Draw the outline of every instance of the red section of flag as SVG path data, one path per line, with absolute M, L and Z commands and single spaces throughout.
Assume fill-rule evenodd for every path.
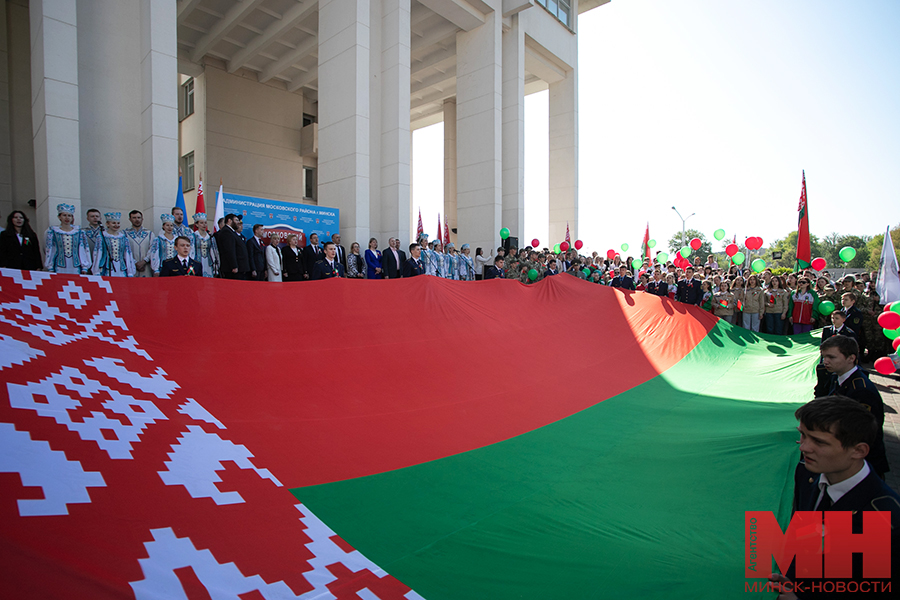
M 567 221 L 565 240 L 567 243 L 571 243 L 569 225 Z
M 437 236 L 437 241 L 441 243 L 442 246 L 444 242 L 442 235 L 442 230 L 440 214 L 438 215 Z
M 421 207 L 419 210 L 417 230 L 416 239 L 419 240 L 424 233 L 423 221 L 422 220 Z
M 444 244 L 450 243 L 450 239 L 449 220 L 445 218 L 444 225 Z
M 199 179 L 197 195 L 195 213 L 206 213 L 204 197 L 203 193 L 202 176 L 201 172 Z
M 811 250 L 809 228 L 809 221 L 806 184 L 805 177 L 805 171 L 803 171 L 802 180 L 802 186 L 798 209 L 798 231 L 796 260 L 799 268 L 808 268 L 811 264 Z
M 736 305 L 736 307 L 738 311 L 742 311 L 743 309 L 743 304 L 741 300 L 739 299 L 738 298 Z
M 644 258 L 649 258 L 650 256 L 649 239 L 650 241 L 649 230 L 649 221 L 646 227 L 645 234 L 642 245 Z

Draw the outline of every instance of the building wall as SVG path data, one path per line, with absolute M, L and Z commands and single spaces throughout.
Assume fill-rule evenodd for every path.
M 194 180 L 189 191 L 184 192 L 185 204 L 187 211 L 186 220 L 196 213 L 196 196 L 201 175 L 206 174 L 206 180 L 204 184 L 204 203 L 210 220 L 214 219 L 216 197 L 218 180 L 211 179 L 206 168 L 206 112 L 205 108 L 206 94 L 206 78 L 205 73 L 193 78 L 194 86 L 194 113 L 180 120 L 179 135 L 179 158 L 183 157 L 190 152 L 194 152 Z M 180 111 L 183 111 L 183 85 L 192 77 L 181 75 L 179 79 L 179 101 Z
M 6 0 L 4 8 L 6 15 L 6 48 L 8 53 L 6 69 L 8 84 L 5 94 L 8 102 L 8 127 L 10 163 L 9 183 L 10 187 L 9 204 L 0 205 L 4 219 L 10 210 L 23 210 L 29 217 L 36 232 L 38 228 L 36 221 L 36 210 L 28 205 L 28 201 L 35 198 L 35 181 L 31 97 L 31 62 L 29 16 L 28 4 L 26 0 Z
M 300 94 L 285 91 L 283 83 L 275 81 L 272 85 L 260 84 L 253 73 L 241 71 L 229 75 L 222 67 L 208 62 L 203 77 L 205 85 L 206 152 L 204 174 L 208 181 L 217 182 L 221 177 L 228 192 L 293 202 L 311 203 L 303 198 L 303 166 L 316 167 L 316 158 L 305 158 L 300 155 L 301 136 L 304 108 L 312 108 Z

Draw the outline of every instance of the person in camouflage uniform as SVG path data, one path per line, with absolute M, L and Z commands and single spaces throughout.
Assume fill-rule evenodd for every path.
M 840 296 L 830 282 L 826 277 L 821 276 L 816 279 L 815 291 L 819 299 L 819 302 L 826 301 L 830 301 L 837 307 L 841 306 Z M 831 325 L 830 315 L 823 315 L 819 312 L 816 321 L 816 327 L 823 327 Z
M 857 306 L 863 315 L 863 329 L 868 349 L 867 362 L 872 362 L 893 352 L 890 339 L 885 336 L 881 327 L 877 322 L 877 317 L 883 310 L 880 297 L 871 284 L 867 291 L 862 295 L 861 299 L 864 305 L 858 302 Z
M 505 258 L 505 278 L 510 279 L 519 280 L 521 275 L 521 267 L 517 249 L 518 248 L 512 247 L 509 250 L 508 254 Z

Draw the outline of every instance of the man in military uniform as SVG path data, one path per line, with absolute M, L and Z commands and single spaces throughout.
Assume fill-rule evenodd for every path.
M 866 338 L 863 323 L 863 314 L 856 306 L 857 297 L 854 292 L 847 291 L 842 294 L 841 299 L 842 311 L 847 316 L 846 325 L 857 333 L 860 351 L 857 356 L 860 357 L 866 346 Z

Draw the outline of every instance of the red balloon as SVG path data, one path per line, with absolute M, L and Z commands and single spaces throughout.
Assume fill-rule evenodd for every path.
M 900 314 L 890 311 L 888 312 L 883 312 L 877 319 L 878 325 L 889 330 L 897 329 L 900 325 Z
M 756 237 L 748 237 L 745 241 L 745 246 L 750 250 L 756 250 L 762 247 L 762 238 Z
M 726 248 L 726 254 L 730 257 L 734 256 L 739 250 L 739 248 L 736 244 L 732 243 L 733 244 L 729 244 Z
M 811 263 L 812 268 L 817 271 L 823 271 L 827 265 L 826 259 L 819 257 L 814 259 Z
M 574 244 L 575 248 L 578 250 L 580 250 L 583 246 L 583 242 L 580 240 L 576 240 Z
M 764 242 L 763 238 L 759 237 L 756 237 L 757 242 L 757 246 L 756 249 L 760 249 L 763 247 L 764 243 Z
M 690 247 L 695 251 L 700 249 L 702 245 L 702 241 L 698 238 L 693 238 L 690 242 Z
M 612 249 L 611 249 L 607 251 L 607 257 L 609 260 L 613 260 L 614 259 L 616 255 L 616 251 Z
M 532 246 L 533 248 L 537 248 L 539 245 L 539 240 L 536 238 L 532 240 Z
M 568 250 L 569 248 L 569 243 L 564 241 L 560 243 L 560 249 L 564 252 Z
M 888 357 L 882 357 L 877 359 L 874 364 L 875 368 L 880 374 L 887 375 L 894 373 L 896 370 L 892 360 Z
M 900 350 L 900 336 L 892 341 L 892 346 L 895 351 L 896 351 Z

